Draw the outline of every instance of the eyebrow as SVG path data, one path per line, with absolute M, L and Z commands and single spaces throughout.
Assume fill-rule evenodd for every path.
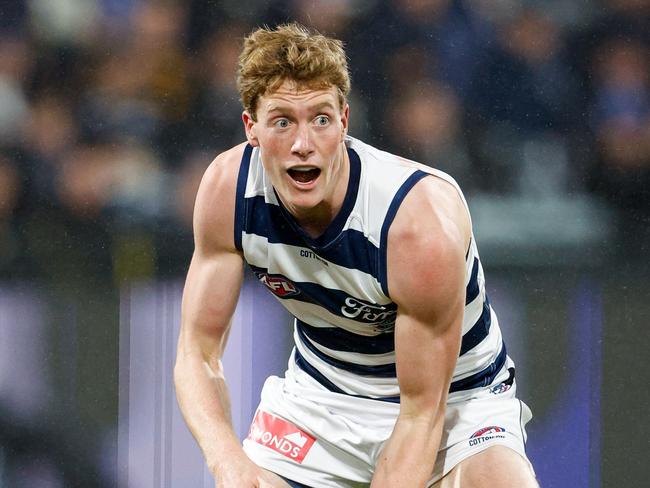
M 334 109 L 334 105 L 329 101 L 325 101 L 315 105 L 312 107 L 311 108 L 316 111 L 317 110 L 319 110 L 323 108 L 329 108 Z
M 286 105 L 278 104 L 277 105 L 273 104 L 268 108 L 268 113 L 275 112 L 292 112 L 292 108 Z M 324 101 L 308 107 L 309 110 L 314 111 L 318 111 L 324 108 L 334 109 L 334 105 L 328 101 Z

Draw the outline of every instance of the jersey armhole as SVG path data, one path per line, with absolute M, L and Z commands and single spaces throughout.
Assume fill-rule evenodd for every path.
M 397 191 L 391 202 L 381 229 L 379 259 L 379 273 L 380 283 L 383 293 L 390 298 L 388 286 L 387 265 L 388 232 L 393 221 L 401 204 L 408 193 L 414 186 L 419 181 L 423 178 L 430 175 L 423 171 L 417 170 L 410 175 Z
M 235 209 L 234 222 L 234 243 L 236 248 L 243 253 L 242 236 L 246 226 L 246 204 L 245 193 L 247 184 L 251 158 L 253 147 L 248 143 L 244 150 L 242 157 L 237 180 Z

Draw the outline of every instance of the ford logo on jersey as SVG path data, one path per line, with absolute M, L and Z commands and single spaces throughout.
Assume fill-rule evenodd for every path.
M 298 295 L 300 292 L 292 282 L 286 278 L 279 276 L 272 276 L 265 273 L 257 272 L 255 274 L 262 283 L 275 295 L 282 298 Z
M 387 332 L 393 329 L 397 311 L 394 305 L 392 307 L 388 306 L 375 305 L 366 303 L 352 297 L 348 297 L 341 308 L 341 312 L 345 317 L 366 323 L 374 325 L 377 332 Z

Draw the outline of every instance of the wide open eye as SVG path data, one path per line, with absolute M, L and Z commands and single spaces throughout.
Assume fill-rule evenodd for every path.
M 274 123 L 274 126 L 278 128 L 284 129 L 288 127 L 289 127 L 289 123 L 288 119 L 284 118 L 279 118 L 281 119 L 277 119 Z
M 318 115 L 315 120 L 315 124 L 318 126 L 325 126 L 329 124 L 330 120 L 328 116 L 324 115 Z

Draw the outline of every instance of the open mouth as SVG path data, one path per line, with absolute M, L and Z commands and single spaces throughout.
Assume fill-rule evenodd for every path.
M 295 181 L 302 184 L 307 184 L 317 179 L 320 174 L 321 170 L 317 168 L 293 168 L 288 170 L 289 176 Z

